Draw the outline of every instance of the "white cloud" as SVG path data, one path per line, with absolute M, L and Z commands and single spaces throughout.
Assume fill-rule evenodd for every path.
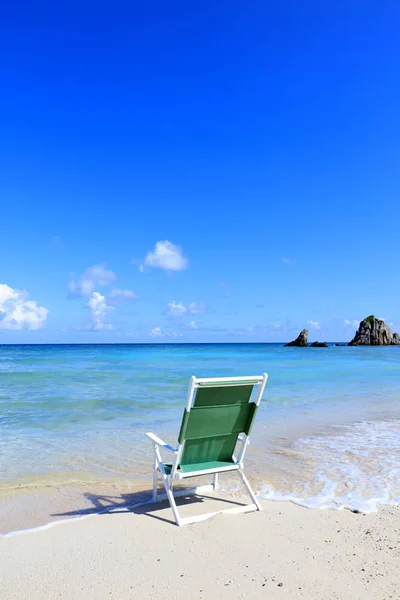
M 75 280 L 73 276 L 69 283 L 69 297 L 74 298 L 90 296 L 97 284 L 104 286 L 109 284 L 116 279 L 114 272 L 105 268 L 104 264 L 98 264 L 86 269 L 77 282 Z
M 321 323 L 317 321 L 312 320 L 308 320 L 307 323 L 310 329 L 317 329 L 317 330 L 321 328 Z
M 0 329 L 21 330 L 21 329 L 36 330 L 42 328 L 47 318 L 48 313 L 48 309 L 38 305 L 36 301 L 30 301 L 26 299 L 28 295 L 26 291 L 16 290 L 5 284 L 0 284 Z
M 138 296 L 131 290 L 122 290 L 118 288 L 114 288 L 107 297 L 107 302 L 111 305 L 116 306 L 124 302 L 128 302 L 134 300 Z
M 359 327 L 360 323 L 360 321 L 356 320 L 352 320 L 346 319 L 345 318 L 344 323 L 346 326 Z
M 181 337 L 181 334 L 173 331 L 165 331 L 163 330 L 159 327 L 155 327 L 148 332 L 148 335 L 152 337 Z
M 191 302 L 189 305 L 189 311 L 187 311 L 191 314 L 197 314 L 204 313 L 206 309 L 206 307 L 204 303 L 203 302 L 199 303 Z
M 198 327 L 195 321 L 193 320 L 188 324 L 188 328 L 193 329 L 198 329 Z
M 103 330 L 109 330 L 113 329 L 113 326 L 107 322 L 107 313 L 112 310 L 114 310 L 113 306 L 108 305 L 104 296 L 97 292 L 93 292 L 91 298 L 88 300 L 87 305 L 91 311 L 92 323 L 90 329 L 98 331 Z
M 187 313 L 187 308 L 180 302 L 173 301 L 168 303 L 168 307 L 167 314 L 170 316 L 182 316 Z
M 180 247 L 167 240 L 163 241 L 158 241 L 152 251 L 149 251 L 144 260 L 144 264 L 139 267 L 142 272 L 145 267 L 150 268 L 157 268 L 168 271 L 179 271 L 185 269 L 188 263 L 188 259 L 184 257 Z
M 296 261 L 293 259 L 286 257 L 282 257 L 281 260 L 282 263 L 289 264 L 294 264 Z
M 298 324 L 285 319 L 284 321 L 274 320 L 269 321 L 263 329 L 263 333 L 266 335 L 277 336 L 285 336 L 285 337 L 297 335 L 300 328 Z
M 199 314 L 205 312 L 206 308 L 205 303 L 199 303 L 191 302 L 188 307 L 184 306 L 182 302 L 177 302 L 174 300 L 168 303 L 167 314 L 169 316 L 183 316 L 187 314 Z
M 149 331 L 149 336 L 155 337 L 159 337 L 164 335 L 160 327 L 155 327 Z

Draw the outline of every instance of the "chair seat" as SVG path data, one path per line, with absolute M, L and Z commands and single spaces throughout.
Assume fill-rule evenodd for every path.
M 236 466 L 232 459 L 231 461 L 215 461 L 198 463 L 194 464 L 184 465 L 179 465 L 178 472 L 185 473 L 214 470 L 217 472 L 222 469 L 224 470 L 228 467 L 236 468 Z M 165 470 L 167 475 L 171 474 L 172 468 L 172 463 L 163 463 Z

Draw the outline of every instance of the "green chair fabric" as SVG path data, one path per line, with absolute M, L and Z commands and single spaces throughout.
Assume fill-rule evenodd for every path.
M 193 407 L 189 412 L 185 408 L 178 440 L 180 444 L 185 443 L 179 467 L 182 472 L 205 470 L 233 464 L 233 455 L 237 442 L 239 434 L 243 433 L 249 435 L 257 410 L 255 402 L 249 402 L 254 385 L 237 385 L 235 386 L 213 387 L 199 387 L 196 392 Z

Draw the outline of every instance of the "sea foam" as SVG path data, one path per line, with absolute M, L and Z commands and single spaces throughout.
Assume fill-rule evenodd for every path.
M 281 501 L 288 500 L 307 508 L 332 509 L 347 509 L 364 512 L 375 512 L 380 504 L 400 504 L 400 421 L 391 421 L 365 422 L 340 427 L 336 434 L 304 437 L 294 442 L 293 450 L 297 455 L 297 468 L 272 486 L 268 484 L 262 486 L 259 494 L 261 498 Z

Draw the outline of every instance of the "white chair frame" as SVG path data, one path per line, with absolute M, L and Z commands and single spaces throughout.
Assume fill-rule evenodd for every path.
M 184 448 L 185 441 L 175 448 L 165 442 L 152 432 L 147 432 L 146 436 L 153 442 L 153 487 L 152 502 L 162 501 L 168 498 L 175 521 L 178 526 L 205 520 L 219 513 L 245 513 L 263 509 L 258 500 L 244 473 L 243 460 L 250 441 L 250 436 L 242 433 L 237 440 L 242 443 L 236 459 L 234 455 L 232 465 L 207 470 L 182 472 L 178 469 Z M 232 508 L 186 518 L 180 516 L 175 500 L 176 497 L 203 493 L 214 491 L 218 488 L 218 473 L 236 471 L 240 477 L 252 501 L 252 504 L 237 506 Z M 227 387 L 250 384 L 258 387 L 254 402 L 259 407 L 267 382 L 268 376 L 265 372 L 262 376 L 250 377 L 204 378 L 191 377 L 187 398 L 186 411 L 190 412 L 193 405 L 197 388 L 203 385 L 210 387 Z M 173 481 L 192 477 L 203 476 L 206 475 L 213 475 L 213 482 L 207 485 L 185 489 L 173 490 Z M 173 454 L 171 473 L 167 475 L 160 451 L 161 448 Z M 158 474 L 160 474 L 166 491 L 165 493 L 158 493 Z

